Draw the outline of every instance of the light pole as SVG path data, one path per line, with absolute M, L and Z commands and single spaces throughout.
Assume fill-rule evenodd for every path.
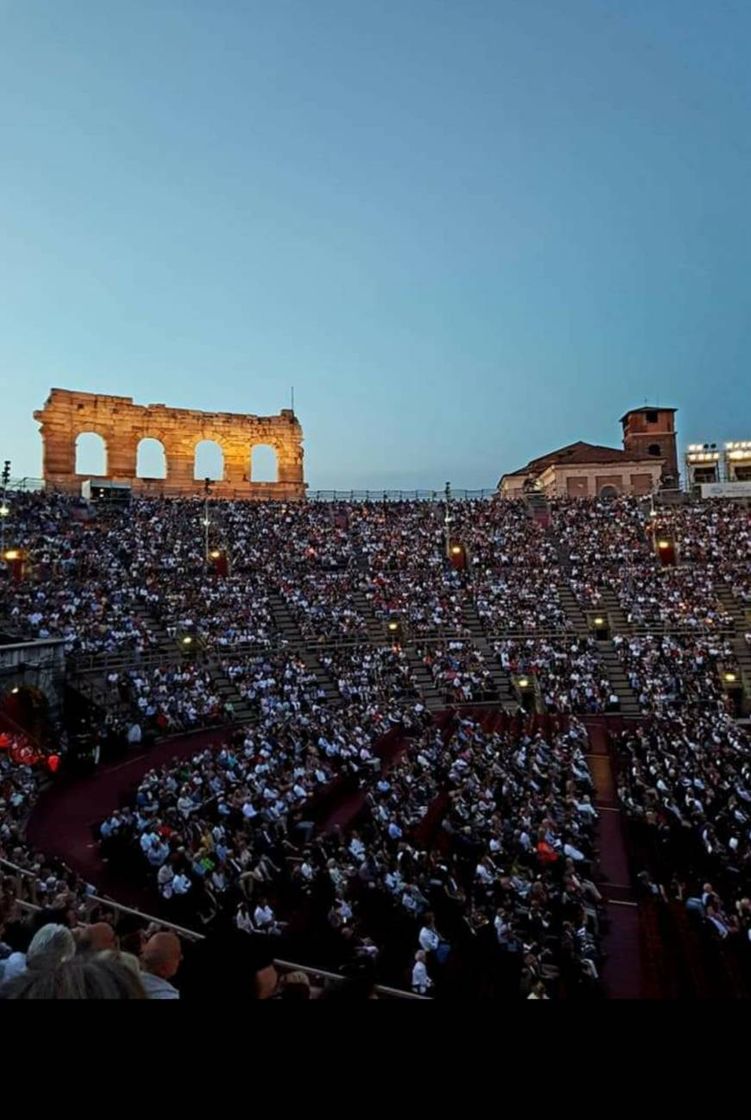
M 10 479 L 10 471 L 11 463 L 7 459 L 4 463 L 2 474 L 2 499 L 0 499 L 0 554 L 4 554 L 5 546 L 5 529 L 6 521 L 10 511 L 6 501 L 6 495 L 7 489 Z
M 206 569 L 208 569 L 209 563 L 209 530 L 210 526 L 209 509 L 209 496 L 211 481 L 207 476 L 204 481 L 204 515 L 203 519 L 204 533 L 204 557 Z
M 445 530 L 445 547 L 447 559 L 451 557 L 450 546 L 450 528 L 452 521 L 450 510 L 451 489 L 449 481 L 445 485 L 445 516 L 444 520 Z

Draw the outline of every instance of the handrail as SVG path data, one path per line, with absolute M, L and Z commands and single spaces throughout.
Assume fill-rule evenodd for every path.
M 327 502 L 393 502 L 408 501 L 445 502 L 445 491 L 424 489 L 408 490 L 309 490 L 306 496 L 308 500 Z M 496 488 L 468 489 L 451 489 L 451 500 L 485 500 L 495 497 L 498 493 Z
M 445 502 L 445 491 L 441 489 L 387 490 L 374 489 L 356 490 L 308 490 L 306 496 L 309 501 L 343 501 L 352 502 L 367 501 L 392 502 L 417 500 Z M 8 491 L 26 492 L 48 490 L 54 493 L 57 489 L 54 484 L 50 485 L 42 478 L 25 477 L 10 479 Z M 497 494 L 496 488 L 452 489 L 452 499 L 480 500 L 491 498 Z M 172 486 L 172 493 L 164 494 L 158 485 L 154 487 L 158 497 L 196 497 L 203 485 L 199 479 L 193 484 L 187 484 L 178 495 Z M 163 483 L 162 479 L 152 480 L 139 478 L 132 481 L 138 485 L 131 491 L 139 497 L 150 496 L 148 482 Z M 229 492 L 241 498 L 249 498 L 249 492 L 245 489 L 230 489 L 219 479 L 223 494 Z M 255 483 L 258 492 L 268 490 L 273 496 L 276 483 Z
M 186 940 L 197 942 L 206 940 L 206 935 L 117 902 L 111 899 L 92 894 L 86 896 L 86 901 L 106 906 L 119 912 L 134 916 L 146 922 L 170 929 Z M 348 978 L 315 967 L 275 958 L 273 963 L 282 972 L 302 971 L 307 975 L 325 980 L 330 983 L 343 983 Z M 424 1000 L 428 998 L 418 994 L 384 985 L 375 985 L 375 991 L 386 998 Z M 33 873 L 0 857 L 0 865 L 10 868 L 17 874 L 35 880 Z M 17 903 L 24 909 L 40 912 L 42 908 L 38 904 L 18 898 Z

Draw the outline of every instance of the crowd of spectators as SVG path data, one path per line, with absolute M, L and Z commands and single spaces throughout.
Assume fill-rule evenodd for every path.
M 670 634 L 662 635 L 614 636 L 613 643 L 626 671 L 630 685 L 637 696 L 643 712 L 661 715 L 673 715 L 685 709 L 696 710 L 705 707 L 717 711 L 726 710 L 726 700 L 720 673 L 737 671 L 732 645 L 727 637 L 684 636 Z
M 209 670 L 197 664 L 184 663 L 144 669 L 139 667 L 127 669 L 119 674 L 115 674 L 120 695 L 137 713 L 142 726 L 150 727 L 162 735 L 191 730 L 221 722 L 229 716 Z
M 732 616 L 719 604 L 712 571 L 700 568 L 684 567 L 659 569 L 655 567 L 631 568 L 620 572 L 614 583 L 614 589 L 629 622 L 641 627 L 659 627 L 709 632 L 729 629 L 732 625 Z
M 524 503 L 463 501 L 451 504 L 450 536 L 464 545 L 467 564 L 462 572 L 447 564 L 444 509 L 435 502 L 363 502 L 347 504 L 209 502 L 209 541 L 227 558 L 228 575 L 213 578 L 206 568 L 203 502 L 196 500 L 134 499 L 127 513 L 93 513 L 76 500 L 58 495 L 18 494 L 12 497 L 9 525 L 15 544 L 29 554 L 28 577 L 10 588 L 5 609 L 9 621 L 30 637 L 61 636 L 72 651 L 146 653 L 165 641 L 191 635 L 210 647 L 265 646 L 276 637 L 271 598 L 281 596 L 308 642 L 363 640 L 371 611 L 379 619 L 400 615 L 410 634 L 466 637 L 466 608 L 476 608 L 488 632 L 556 632 L 569 626 L 557 590 L 565 583 L 588 609 L 600 607 L 604 588 L 612 589 L 634 622 L 698 629 L 725 628 L 730 618 L 716 601 L 715 586 L 726 584 L 742 602 L 751 599 L 748 571 L 751 543 L 748 512 L 734 503 L 718 501 L 661 509 L 654 518 L 639 500 L 553 500 L 550 531 L 529 517 Z M 654 551 L 655 531 L 674 539 L 681 569 L 661 571 Z
M 423 647 L 417 646 L 416 654 L 431 674 L 437 691 L 450 703 L 463 704 L 492 699 L 495 694 L 491 671 L 481 650 L 477 649 L 470 641 L 454 640 L 428 643 Z
M 684 711 L 656 718 L 623 733 L 618 739 L 619 801 L 630 822 L 634 860 L 643 896 L 654 902 L 680 904 L 698 922 L 705 938 L 707 954 L 732 954 L 740 968 L 741 984 L 751 982 L 751 742 L 746 732 L 722 712 Z
M 290 716 L 311 710 L 320 704 L 322 697 L 316 674 L 307 668 L 305 662 L 299 656 L 287 651 L 270 652 L 219 663 L 221 668 L 235 687 L 242 701 L 254 711 L 262 715 Z
M 528 675 L 537 682 L 546 712 L 592 714 L 618 710 L 618 698 L 611 686 L 599 657 L 595 640 L 570 636 L 566 638 L 545 638 L 507 639 L 496 642 L 494 647 L 503 669 L 516 676 Z
M 324 670 L 335 680 L 339 695 L 346 701 L 355 701 L 365 704 L 375 701 L 380 702 L 389 697 L 398 702 L 418 697 L 418 691 L 406 651 L 398 646 L 365 646 L 335 648 L 319 657 Z
M 750 938 L 751 744 L 730 716 L 723 678 L 741 678 L 730 635 L 734 620 L 717 593 L 725 587 L 743 604 L 750 602 L 751 518 L 733 503 L 708 502 L 652 512 L 637 500 L 552 502 L 549 529 L 531 518 L 523 502 L 452 502 L 449 536 L 462 542 L 465 565 L 456 570 L 447 559 L 445 509 L 436 503 L 209 503 L 209 527 L 200 500 L 134 499 L 127 513 L 97 511 L 58 495 L 12 495 L 9 532 L 29 556 L 26 579 L 2 582 L 4 622 L 30 637 L 61 636 L 72 653 L 122 653 L 130 663 L 109 672 L 112 694 L 140 726 L 159 735 L 216 726 L 216 742 L 147 773 L 130 804 L 114 809 L 100 826 L 101 851 L 111 868 L 144 886 L 153 911 L 192 928 L 301 948 L 320 967 L 362 970 L 425 995 L 469 990 L 534 999 L 597 991 L 603 924 L 592 782 L 586 760 L 586 733 L 576 716 L 618 710 L 595 640 L 575 636 L 559 591 L 566 586 L 586 609 L 599 609 L 610 592 L 639 632 L 614 635 L 614 647 L 647 720 L 619 740 L 619 796 L 644 856 L 644 890 L 687 902 L 720 938 Z M 11 885 L 4 885 L 2 918 L 11 935 L 0 948 L 3 992 L 131 990 L 140 998 L 168 998 L 181 953 L 156 930 L 129 943 L 89 933 L 91 885 L 27 846 L 22 825 L 39 792 L 39 772 L 0 751 L 0 854 L 30 873 L 44 922 L 19 916 Z M 414 677 L 420 663 L 448 706 L 467 707 L 498 698 L 493 674 L 530 675 L 551 721 L 541 730 L 503 726 L 461 713 L 436 722 L 426 710 Z M 396 616 L 412 648 L 368 644 L 369 625 Z M 312 656 L 281 641 L 273 611 L 281 599 Z M 661 569 L 653 547 L 656 530 L 674 540 L 680 567 Z M 146 654 L 188 637 L 202 656 L 150 660 Z M 494 658 L 471 639 L 474 611 L 493 640 Z M 228 567 L 222 576 L 205 561 L 206 531 Z M 235 708 L 222 679 L 252 718 L 231 732 Z M 308 998 L 306 982 L 296 978 L 284 998 Z
M 278 590 L 280 596 L 289 608 L 305 640 L 310 643 L 325 642 L 335 640 L 356 640 L 364 637 L 367 630 L 366 619 L 353 603 L 353 595 L 363 584 L 364 580 L 361 573 L 319 571 L 314 574 L 304 574 L 297 578 L 287 577 L 280 580 Z
M 585 731 L 577 724 L 537 734 L 488 730 L 468 717 L 449 728 L 437 728 L 418 706 L 352 729 L 352 720 L 322 709 L 315 718 L 291 722 L 274 719 L 145 776 L 132 807 L 114 811 L 100 826 L 105 858 L 149 880 L 165 915 L 182 924 L 208 927 L 231 916 L 237 930 L 250 934 L 272 934 L 302 946 L 319 967 L 346 968 L 367 962 L 381 978 L 412 987 L 419 994 L 450 989 L 457 983 L 517 997 L 548 998 L 563 991 L 595 992 L 599 961 L 600 895 L 594 883 L 592 784 L 584 755 Z M 361 807 L 352 826 L 313 828 L 317 807 L 343 780 L 361 792 Z M 377 746 L 388 726 L 406 735 L 397 756 L 389 760 Z
M 495 574 L 478 574 L 475 586 L 475 593 L 477 612 L 487 632 L 493 634 L 505 631 L 525 633 L 564 631 L 571 625 L 567 618 L 558 593 L 559 572 L 555 565 L 541 562 L 528 569 L 520 566 L 508 567 Z

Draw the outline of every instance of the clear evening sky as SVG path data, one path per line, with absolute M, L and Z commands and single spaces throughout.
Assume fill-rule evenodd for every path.
M 291 384 L 305 435 L 307 477 L 313 488 L 493 486 L 502 472 L 574 438 L 618 444 L 620 413 L 646 400 L 676 406 L 683 441 L 751 438 L 750 150 L 751 146 L 751 4 L 746 0 L 444 0 L 0 0 L 0 459 L 11 458 L 14 476 L 40 474 L 40 444 L 32 414 L 54 386 L 133 396 L 136 402 L 265 414 L 288 406 Z

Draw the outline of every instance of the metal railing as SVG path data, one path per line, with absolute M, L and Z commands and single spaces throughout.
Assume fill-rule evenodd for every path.
M 40 478 L 25 477 L 23 478 L 11 478 L 8 485 L 8 490 L 12 491 L 31 492 L 45 490 L 45 480 Z
M 375 503 L 412 501 L 445 502 L 445 490 L 416 489 L 412 490 L 367 490 L 309 490 L 306 496 L 308 500 L 324 502 L 344 502 L 348 503 L 369 502 Z M 489 500 L 498 494 L 496 489 L 451 489 L 451 500 Z
M 308 490 L 305 497 L 309 500 L 327 502 L 366 502 L 445 501 L 445 490 L 441 488 L 436 490 L 427 489 L 381 490 L 376 489 Z M 25 477 L 10 479 L 8 491 L 33 492 L 49 489 L 52 493 L 56 489 L 53 483 L 48 486 L 42 478 Z M 498 493 L 496 488 L 476 489 L 451 489 L 451 499 L 472 500 L 488 500 Z M 137 497 L 148 496 L 148 490 L 140 487 L 151 482 L 161 484 L 163 480 L 139 479 L 132 480 L 138 483 Z M 202 484 L 199 479 L 195 483 L 184 486 L 184 497 L 195 497 L 198 489 Z M 231 491 L 239 498 L 247 498 L 249 494 L 247 489 Z M 273 483 L 257 483 L 258 490 L 262 491 L 266 487 L 272 492 Z M 158 496 L 180 497 L 172 486 L 171 494 Z M 229 494 L 225 484 L 222 491 L 222 498 Z
M 121 904 L 110 898 L 92 894 L 86 896 L 85 903 L 87 916 L 99 905 L 115 911 L 117 915 L 123 914 L 135 917 L 146 925 L 154 925 L 162 929 L 169 929 L 186 941 L 199 942 L 206 940 L 206 935 L 199 932 Z M 16 882 L 16 900 L 22 909 L 38 913 L 42 908 L 37 901 L 36 888 L 36 878 L 33 873 L 0 857 L 0 867 L 8 869 Z M 314 982 L 314 986 L 326 988 L 346 983 L 347 977 L 311 966 L 276 958 L 273 963 L 279 972 L 284 973 L 300 971 L 304 973 Z M 379 998 L 422 1000 L 427 998 L 409 991 L 377 984 L 374 989 Z
M 364 502 L 445 501 L 445 490 L 441 488 L 436 490 L 428 489 L 354 489 L 306 490 L 306 500 L 325 502 Z M 148 497 L 151 483 L 158 497 L 200 498 L 201 480 L 195 480 L 178 489 L 171 483 L 169 493 L 165 494 L 160 488 L 165 479 L 134 478 L 135 487 L 133 493 L 139 497 Z M 700 488 L 682 480 L 680 486 L 655 491 L 653 496 L 656 504 L 669 509 L 671 504 L 693 499 L 699 503 L 708 500 L 701 498 Z M 71 494 L 71 490 L 35 477 L 23 477 L 9 479 L 8 491 L 29 492 L 48 491 Z M 473 489 L 452 489 L 451 498 L 457 500 L 489 500 L 500 493 L 496 487 Z M 216 480 L 217 486 L 221 487 L 221 500 L 236 499 L 247 500 L 254 490 L 232 488 L 228 481 Z M 279 483 L 254 483 L 257 494 L 267 500 L 275 500 L 273 488 Z M 84 481 L 84 476 L 80 476 L 77 481 Z M 650 495 L 643 500 L 650 501 Z

